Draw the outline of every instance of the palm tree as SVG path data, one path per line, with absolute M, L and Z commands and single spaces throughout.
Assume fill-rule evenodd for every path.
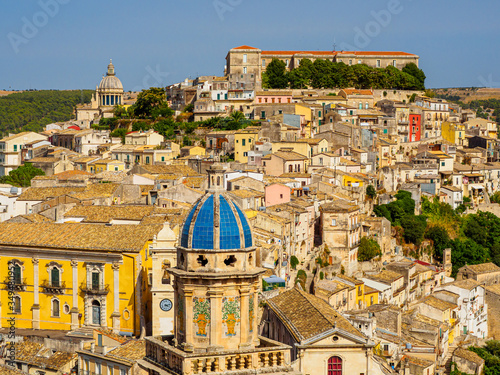
M 245 120 L 245 115 L 240 111 L 233 111 L 230 115 L 231 119 L 236 122 L 241 122 L 244 118 Z

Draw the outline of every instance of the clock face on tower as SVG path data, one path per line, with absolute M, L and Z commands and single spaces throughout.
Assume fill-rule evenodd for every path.
M 160 306 L 161 310 L 166 311 L 167 311 L 171 310 L 173 305 L 171 300 L 169 299 L 164 299 L 160 302 Z

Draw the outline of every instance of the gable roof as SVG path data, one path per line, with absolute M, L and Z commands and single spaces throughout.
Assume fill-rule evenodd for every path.
M 161 230 L 162 225 L 121 225 L 107 226 L 99 224 L 84 224 L 66 223 L 62 224 L 52 223 L 5 223 L 0 223 L 0 246 L 22 246 L 26 251 L 30 251 L 29 247 L 39 247 L 76 250 L 122 252 L 140 252 L 148 241 L 152 241 L 154 236 Z
M 457 305 L 453 303 L 439 299 L 432 295 L 430 295 L 424 299 L 422 303 L 442 311 L 445 311 L 449 309 L 453 309 L 457 308 Z
M 83 187 L 30 187 L 22 192 L 17 201 L 44 201 L 48 199 L 57 197 L 75 192 L 81 192 L 86 189 Z
M 124 359 L 131 362 L 135 362 L 135 361 L 143 358 L 146 354 L 146 350 L 145 341 L 142 339 L 138 340 L 130 340 L 123 344 L 108 352 L 107 356 L 116 358 L 120 359 Z
M 157 207 L 144 205 L 115 205 L 111 206 L 103 205 L 80 205 L 74 207 L 64 214 L 64 218 L 79 217 L 84 218 L 83 222 L 92 223 L 108 223 L 113 219 L 141 221 L 145 217 L 151 215 L 154 211 L 161 213 L 162 210 Z
M 459 347 L 453 352 L 453 356 L 457 356 L 457 357 L 465 359 L 468 361 L 481 365 L 486 361 L 477 354 L 476 353 L 466 349 Z
M 246 45 L 241 45 L 241 46 L 233 48 L 231 49 L 235 50 L 248 49 L 257 50 L 258 48 L 253 47 Z
M 366 341 L 366 337 L 350 323 L 338 312 L 325 301 L 315 296 L 302 291 L 297 288 L 293 288 L 268 300 L 268 304 L 270 308 L 278 317 L 298 342 L 311 339 L 334 329 L 340 330 L 357 337 L 358 339 Z
M 500 272 L 500 267 L 491 262 L 479 264 L 471 265 L 467 265 L 463 267 L 462 268 L 466 270 L 469 270 L 477 274 L 480 274 L 494 272 Z

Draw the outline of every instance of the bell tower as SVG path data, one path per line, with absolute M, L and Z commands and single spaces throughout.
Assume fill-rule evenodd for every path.
M 252 349 L 259 345 L 257 333 L 257 296 L 260 286 L 260 276 L 265 270 L 256 267 L 256 254 L 250 226 L 244 213 L 224 190 L 223 168 L 216 163 L 208 172 L 208 186 L 207 193 L 195 203 L 188 215 L 180 234 L 180 244 L 177 248 L 177 266 L 168 270 L 174 276 L 175 320 L 175 340 L 185 352 L 214 352 L 225 350 Z

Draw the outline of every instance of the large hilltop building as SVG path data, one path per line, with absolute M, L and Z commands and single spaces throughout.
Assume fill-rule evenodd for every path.
M 415 63 L 418 67 L 419 56 L 411 53 L 396 51 L 268 51 L 245 45 L 230 49 L 226 57 L 226 74 L 229 78 L 231 89 L 253 89 L 261 86 L 261 74 L 265 71 L 268 64 L 275 58 L 285 62 L 287 70 L 291 70 L 298 67 L 302 59 L 307 59 L 314 61 L 317 59 L 328 59 L 335 62 L 342 62 L 349 65 L 361 64 L 365 64 L 372 67 L 381 68 L 393 66 L 401 70 L 407 63 Z
M 123 105 L 123 86 L 119 78 L 115 74 L 115 69 L 111 59 L 107 69 L 107 74 L 102 79 L 100 83 L 96 88 L 96 92 L 92 95 L 91 104 L 76 108 L 76 120 L 82 122 L 90 123 L 90 122 L 102 117 L 106 118 L 113 117 L 113 109 L 115 105 Z

